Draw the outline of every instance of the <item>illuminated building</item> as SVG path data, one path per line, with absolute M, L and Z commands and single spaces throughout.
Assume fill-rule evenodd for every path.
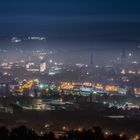
M 26 64 L 26 70 L 30 72 L 38 72 L 40 70 L 37 68 L 35 68 L 35 66 L 34 62 L 30 62 Z
M 136 74 L 136 71 L 130 70 L 127 72 L 130 74 Z
M 29 88 L 30 90 L 33 85 L 33 80 L 31 80 L 29 81 L 23 82 L 20 86 L 18 90 L 21 94 L 23 92 L 24 95 L 28 95 L 29 93 Z
M 41 109 L 45 109 L 45 105 L 41 99 L 39 99 L 35 101 L 35 105 L 36 109 L 41 110 Z
M 30 62 L 26 64 L 26 69 L 33 69 L 34 67 L 34 63 L 32 62 Z
M 127 89 L 121 88 L 119 88 L 118 91 L 118 93 L 122 95 L 126 95 L 127 91 Z
M 67 82 L 63 82 L 63 84 L 62 82 L 60 86 L 61 88 L 61 89 L 65 90 L 69 90 L 73 89 L 73 85 L 72 84 Z
M 125 70 L 123 69 L 122 68 L 121 74 L 124 75 L 126 74 Z
M 42 61 L 40 64 L 40 71 L 41 73 L 46 71 L 46 62 Z
M 11 69 L 11 65 L 9 63 L 5 62 L 4 61 L 1 65 L 2 68 L 5 69 Z
M 100 90 L 103 90 L 103 88 L 102 84 L 98 83 L 95 85 L 95 89 L 96 88 Z
M 140 88 L 134 88 L 134 93 L 138 95 L 140 95 Z
M 112 85 L 107 85 L 105 88 L 106 91 L 109 92 L 118 92 L 118 88 L 120 87 Z

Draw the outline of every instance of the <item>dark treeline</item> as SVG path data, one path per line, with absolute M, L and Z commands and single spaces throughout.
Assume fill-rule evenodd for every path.
M 42 134 L 35 132 L 35 131 L 24 126 L 21 126 L 17 128 L 14 128 L 10 130 L 5 127 L 1 127 L 0 130 L 0 140 L 129 140 L 129 138 L 125 135 L 117 134 L 109 132 L 107 133 L 103 132 L 101 128 L 97 127 L 95 127 L 92 129 L 88 130 L 84 129 L 80 130 L 74 130 L 68 131 L 62 135 L 58 137 L 52 132 L 47 132 Z

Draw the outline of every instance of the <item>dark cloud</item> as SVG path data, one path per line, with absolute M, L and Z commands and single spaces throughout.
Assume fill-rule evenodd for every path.
M 4 0 L 0 2 L 0 36 L 25 35 L 47 35 L 52 42 L 58 41 L 65 42 L 76 42 L 80 43 L 93 42 L 102 40 L 106 41 L 121 40 L 133 40 L 140 40 L 140 7 L 139 9 L 140 1 L 138 0 L 78 0 L 19 0 Z

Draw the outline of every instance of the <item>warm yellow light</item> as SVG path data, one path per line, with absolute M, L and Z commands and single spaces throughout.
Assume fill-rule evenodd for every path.
M 105 88 L 106 91 L 111 92 L 117 92 L 118 90 L 118 86 L 113 86 L 107 85 Z

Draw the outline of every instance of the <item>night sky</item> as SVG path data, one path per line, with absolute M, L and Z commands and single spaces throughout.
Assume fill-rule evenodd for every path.
M 122 43 L 126 43 L 124 46 L 133 47 L 132 43 L 136 44 L 140 38 L 140 0 L 0 0 L 0 37 L 17 36 L 25 36 L 32 35 L 47 36 L 50 44 L 56 45 L 58 44 L 63 46 L 65 45 L 70 46 L 70 44 L 75 44 L 78 46 L 91 46 L 96 45 L 104 47 L 108 46 L 108 42 L 112 44 L 113 42 Z M 114 44 L 112 46 L 116 47 L 118 45 Z

